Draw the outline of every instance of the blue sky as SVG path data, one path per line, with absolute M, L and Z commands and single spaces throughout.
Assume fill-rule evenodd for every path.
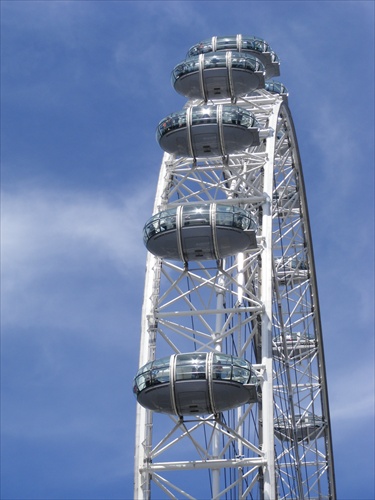
M 374 223 L 374 1 L 191 1 L 1 1 L 2 313 L 1 346 L 1 494 L 2 500 L 132 499 L 135 405 L 130 383 L 137 369 L 146 252 L 142 242 L 142 226 L 151 214 L 162 153 L 155 140 L 155 127 L 160 119 L 183 106 L 184 98 L 175 93 L 170 84 L 170 72 L 192 45 L 207 37 L 240 33 L 266 38 L 281 59 L 281 80 L 287 87 L 300 147 L 308 197 L 318 278 L 328 377 L 338 495 L 343 500 L 374 499 Z

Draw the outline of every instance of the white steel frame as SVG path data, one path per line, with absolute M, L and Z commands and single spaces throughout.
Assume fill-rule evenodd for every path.
M 180 158 L 165 154 L 162 162 L 153 213 L 185 203 L 199 204 L 217 202 L 240 206 L 252 212 L 259 225 L 257 249 L 218 261 L 174 262 L 148 254 L 142 320 L 139 366 L 172 353 L 221 351 L 248 359 L 257 371 L 259 383 L 259 401 L 218 415 L 192 416 L 182 418 L 154 413 L 137 404 L 134 499 L 161 498 L 257 498 L 261 499 L 288 498 L 335 498 L 335 488 L 328 402 L 319 309 L 308 215 L 298 147 L 286 98 L 259 89 L 235 103 L 253 112 L 260 125 L 261 144 L 232 156 L 200 159 Z M 298 428 L 309 415 L 320 415 L 324 421 L 317 434 L 298 440 Z M 311 339 L 311 349 L 300 349 L 298 357 L 287 346 L 287 335 L 296 332 Z M 274 434 L 274 419 L 284 422 L 290 437 L 286 440 Z M 304 272 L 297 266 L 286 268 L 292 262 L 303 262 Z M 275 337 L 282 338 L 283 346 L 275 343 Z M 188 106 L 203 104 L 195 99 Z M 230 103 L 222 98 L 220 104 Z

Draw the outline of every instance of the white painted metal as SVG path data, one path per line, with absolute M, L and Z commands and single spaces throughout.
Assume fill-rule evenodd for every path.
M 263 204 L 262 229 L 263 244 L 261 272 L 261 297 L 264 308 L 262 316 L 261 336 L 262 354 L 262 363 L 264 367 L 262 394 L 262 417 L 263 449 L 267 463 L 264 472 L 264 500 L 271 500 L 276 498 L 275 466 L 274 461 L 274 431 L 272 353 L 272 302 L 273 298 L 272 281 L 273 250 L 272 245 L 272 209 L 273 187 L 274 144 L 270 137 L 266 144 L 266 161 L 264 167 L 264 190 L 265 200 Z M 273 106 L 268 122 L 275 132 L 281 100 L 280 98 Z
M 256 498 L 260 499 L 287 498 L 335 498 L 332 449 L 321 329 L 310 231 L 298 148 L 287 103 L 279 96 L 260 89 L 235 103 L 253 112 L 261 126 L 261 144 L 242 153 L 223 158 L 191 159 L 164 155 L 156 195 L 154 213 L 180 204 L 216 202 L 234 204 L 250 210 L 259 223 L 258 248 L 220 261 L 175 262 L 159 259 L 149 254 L 147 262 L 141 337 L 140 366 L 153 359 L 180 352 L 206 352 L 221 351 L 243 357 L 254 363 L 258 373 L 261 395 L 259 401 L 221 414 L 179 418 L 150 412 L 138 405 L 137 416 L 134 496 L 138 499 L 158 498 Z M 313 347 L 298 356 L 291 355 L 285 335 L 297 332 L 314 340 Z M 309 415 L 320 415 L 324 424 L 314 438 L 297 439 L 303 419 Z M 280 418 L 290 425 L 292 439 L 281 439 L 274 434 L 274 418 Z M 280 262 L 302 259 L 307 267 L 305 274 L 291 267 L 283 277 Z M 276 336 L 283 339 L 283 349 L 274 357 Z M 188 105 L 201 105 L 200 101 L 191 101 Z

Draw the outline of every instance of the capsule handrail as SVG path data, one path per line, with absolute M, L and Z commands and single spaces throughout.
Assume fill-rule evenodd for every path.
M 250 213 L 240 207 L 216 204 L 215 209 L 215 223 L 217 227 L 230 227 L 245 230 L 255 230 L 256 226 L 255 222 Z M 177 207 L 165 210 L 153 215 L 145 224 L 143 232 L 145 244 L 151 238 L 160 233 L 177 229 Z M 181 227 L 210 225 L 210 205 L 205 205 L 197 207 L 193 205 L 182 205 L 182 214 Z
M 286 95 L 288 94 L 288 90 L 284 84 L 280 82 L 270 80 L 265 82 L 265 90 L 266 90 L 272 93 L 277 93 L 282 95 Z
M 237 106 L 222 105 L 222 123 L 226 125 L 235 125 L 249 129 L 258 126 L 255 116 L 249 111 Z M 187 118 L 188 108 L 171 114 L 159 122 L 156 132 L 158 142 L 167 133 L 177 129 L 187 127 Z M 218 120 L 218 106 L 210 106 L 195 106 L 191 107 L 192 119 L 191 125 L 193 126 L 211 123 L 216 123 Z
M 264 71 L 264 65 L 257 57 L 251 54 L 228 51 L 232 53 L 231 64 L 232 69 L 237 69 L 254 71 Z M 187 74 L 199 71 L 200 62 L 199 61 L 199 55 L 195 56 L 192 56 L 175 66 L 171 75 L 173 83 L 181 77 Z M 220 53 L 212 52 L 214 53 L 204 54 L 203 65 L 203 69 L 209 69 L 217 67 L 222 68 L 227 67 L 227 53 Z
M 246 51 L 246 50 L 259 52 L 260 53 L 270 53 L 272 62 L 279 62 L 279 58 L 266 41 L 257 37 L 247 37 L 229 36 L 227 37 L 214 37 L 210 39 L 206 39 L 199 43 L 191 47 L 187 53 L 187 57 L 198 55 L 201 53 L 213 52 L 226 50 Z
M 257 382 L 257 378 L 250 363 L 246 360 L 225 354 L 216 355 L 215 353 L 208 358 L 213 360 L 208 366 L 206 362 L 208 353 L 190 353 L 181 355 L 179 360 L 179 355 L 176 355 L 176 361 L 172 361 L 173 357 L 167 357 L 148 363 L 139 369 L 134 379 L 133 392 L 137 395 L 145 389 L 151 387 L 162 384 L 190 380 L 204 380 L 237 382 L 244 385 Z M 172 368 L 172 363 L 175 368 L 175 372 Z M 208 370 L 210 370 L 210 376 L 208 376 Z M 174 380 L 171 380 L 172 373 Z
M 287 343 L 298 343 L 309 342 L 309 343 L 314 341 L 314 336 L 307 333 L 293 332 L 291 333 L 286 333 L 285 335 L 285 339 Z M 274 343 L 282 342 L 283 338 L 281 334 L 273 338 Z

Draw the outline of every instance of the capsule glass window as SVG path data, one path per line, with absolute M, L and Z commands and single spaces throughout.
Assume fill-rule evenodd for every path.
M 249 382 L 251 377 L 251 370 L 249 365 L 246 361 L 239 358 L 234 358 L 233 363 L 233 375 L 232 380 L 240 383 L 245 384 Z
M 176 209 L 171 209 L 169 210 L 163 211 L 153 216 L 146 224 L 144 228 L 144 242 L 147 242 L 148 239 L 156 234 L 166 231 L 176 229 Z
M 198 353 L 194 355 L 188 354 L 179 354 L 176 359 L 176 381 L 187 380 L 199 379 L 200 378 L 204 379 L 206 371 L 206 353 Z
M 186 119 L 186 112 L 185 111 L 181 112 L 175 112 L 171 114 L 160 122 L 157 128 L 157 138 L 158 140 L 166 133 L 172 130 L 182 127 L 186 127 L 187 124 Z
M 272 80 L 265 83 L 265 89 L 270 92 L 272 93 L 287 94 L 288 92 L 287 87 L 286 89 L 285 85 L 280 82 L 274 81 Z
M 212 39 L 207 39 L 192 47 L 188 50 L 187 57 L 198 55 L 202 53 L 212 52 L 213 48 L 212 43 Z
M 154 385 L 160 383 L 165 383 L 170 381 L 170 357 L 166 357 L 160 359 L 153 362 L 152 366 L 151 383 Z
M 216 354 L 214 354 L 213 359 L 212 372 L 212 376 L 214 380 L 232 380 L 232 356 Z
M 216 46 L 216 50 L 224 50 L 237 49 L 237 37 L 235 36 L 229 36 L 227 37 L 218 37 L 217 40 Z
M 192 107 L 192 125 L 207 123 L 215 123 L 217 119 L 217 110 L 216 106 L 201 106 L 197 107 Z
M 210 206 L 208 205 L 202 206 L 200 207 L 185 205 L 183 209 L 182 227 L 186 227 L 190 225 L 196 226 L 201 225 L 210 225 Z

